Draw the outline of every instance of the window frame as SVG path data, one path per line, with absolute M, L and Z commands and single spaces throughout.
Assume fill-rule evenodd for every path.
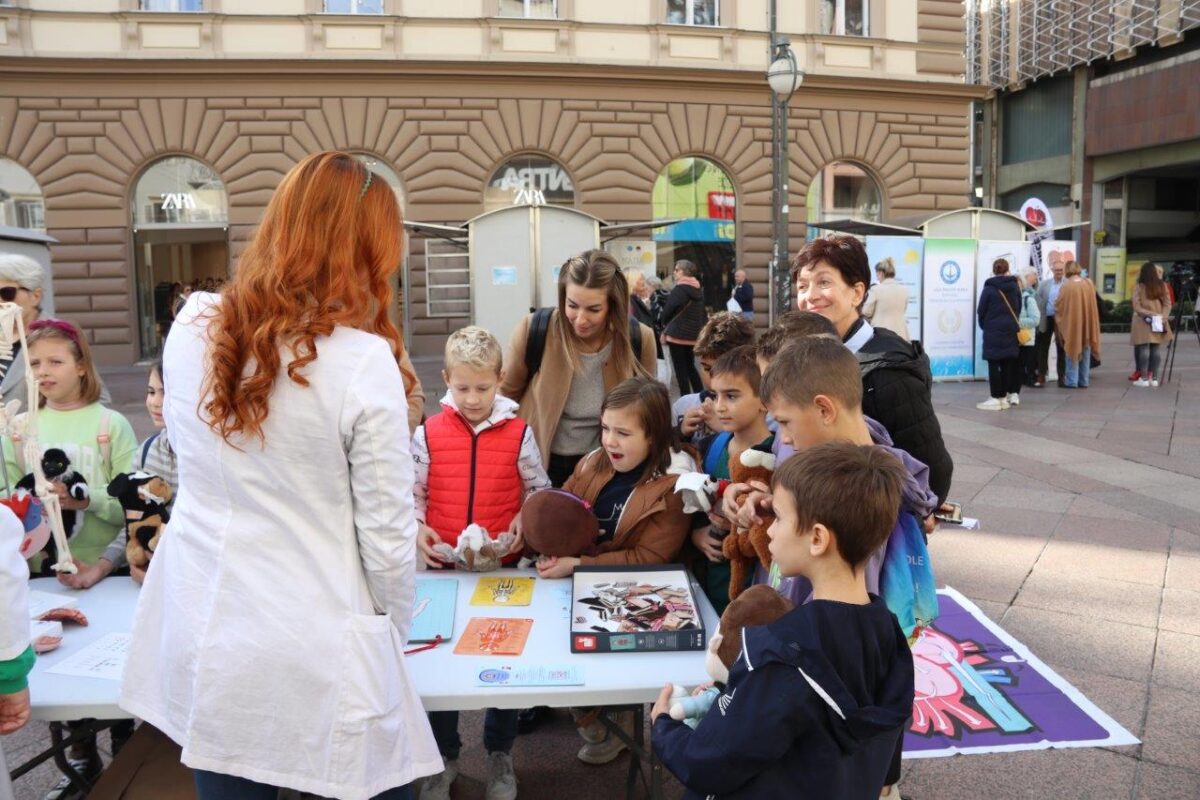
M 702 28 L 714 28 L 721 27 L 721 0 L 682 0 L 685 4 L 685 22 L 674 22 L 666 21 L 666 24 Z M 695 22 L 695 11 L 697 3 L 706 3 L 711 2 L 713 9 L 713 22 L 709 24 Z M 665 7 L 665 15 L 669 15 L 671 8 Z
M 347 11 L 332 11 L 328 10 L 328 5 L 331 0 L 320 0 L 321 10 L 319 13 L 335 15 L 348 16 L 378 17 L 386 15 L 387 11 L 386 6 L 388 0 L 378 0 L 379 4 L 379 11 L 366 11 L 356 10 L 359 3 L 368 0 L 348 0 L 351 4 L 351 10 Z
M 198 0 L 200 8 L 194 9 L 183 9 L 178 6 L 189 0 L 138 0 L 137 4 L 139 12 L 148 13 L 178 13 L 182 14 L 199 13 L 206 13 L 205 0 Z M 149 7 L 156 4 L 162 4 L 172 6 L 168 8 L 157 8 Z
M 863 12 L 863 32 L 859 34 L 846 32 L 846 0 L 827 0 L 833 4 L 834 15 L 832 23 L 832 30 L 822 35 L 841 36 L 848 36 L 858 38 L 871 38 L 871 0 L 861 0 Z
M 498 0 L 495 7 L 497 18 L 506 19 L 547 20 L 556 20 L 561 19 L 560 14 L 560 0 L 551 0 L 553 15 L 552 17 L 533 16 L 531 13 L 532 4 L 537 0 L 521 0 L 522 4 L 522 13 L 520 16 L 502 13 L 503 9 L 503 5 Z

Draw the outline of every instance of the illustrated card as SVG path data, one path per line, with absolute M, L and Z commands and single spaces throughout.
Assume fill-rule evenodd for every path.
M 480 577 L 469 603 L 474 606 L 526 606 L 532 603 L 535 579 L 528 577 Z
M 497 618 L 472 618 L 453 652 L 459 655 L 518 656 L 522 653 L 533 624 L 533 619 Z
M 430 579 L 418 578 L 416 582 L 416 593 L 414 602 L 412 626 L 410 632 L 409 641 L 416 643 L 435 641 L 440 636 L 443 641 L 448 641 L 453 637 L 455 613 L 458 588 L 458 581 L 452 578 Z

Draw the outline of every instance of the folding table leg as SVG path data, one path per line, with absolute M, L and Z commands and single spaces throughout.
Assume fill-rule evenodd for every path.
M 86 734 L 82 736 L 78 730 L 68 739 L 64 737 L 64 724 L 60 722 L 50 722 L 49 726 L 54 753 L 53 758 L 55 764 L 59 769 L 84 796 L 92 790 L 92 783 L 78 772 L 69 762 L 67 758 L 67 748 L 73 742 L 85 738 Z M 85 723 L 90 733 L 94 734 L 108 726 L 102 725 L 97 728 L 92 720 Z

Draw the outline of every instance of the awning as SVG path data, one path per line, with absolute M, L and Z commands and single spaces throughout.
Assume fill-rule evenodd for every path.
M 468 228 L 458 226 L 418 222 L 406 220 L 403 225 L 411 231 L 421 235 L 444 239 L 466 247 L 465 243 L 459 242 L 459 240 L 468 236 Z
M 42 232 L 24 228 L 5 226 L 0 226 L 0 240 L 6 240 L 35 242 L 49 244 L 58 243 L 57 239 Z
M 609 224 L 603 224 L 600 230 L 603 243 L 639 231 L 673 226 L 685 220 L 681 218 L 629 223 Z
M 882 235 L 922 235 L 922 231 L 917 228 L 913 228 L 892 224 L 862 220 L 853 218 L 846 219 L 808 223 L 809 227 L 839 232 L 857 236 Z

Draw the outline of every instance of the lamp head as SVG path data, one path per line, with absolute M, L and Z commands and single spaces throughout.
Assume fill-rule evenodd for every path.
M 778 49 L 767 71 L 767 81 L 775 96 L 782 102 L 786 102 L 800 86 L 805 74 L 799 66 L 794 52 L 789 45 L 784 45 Z

